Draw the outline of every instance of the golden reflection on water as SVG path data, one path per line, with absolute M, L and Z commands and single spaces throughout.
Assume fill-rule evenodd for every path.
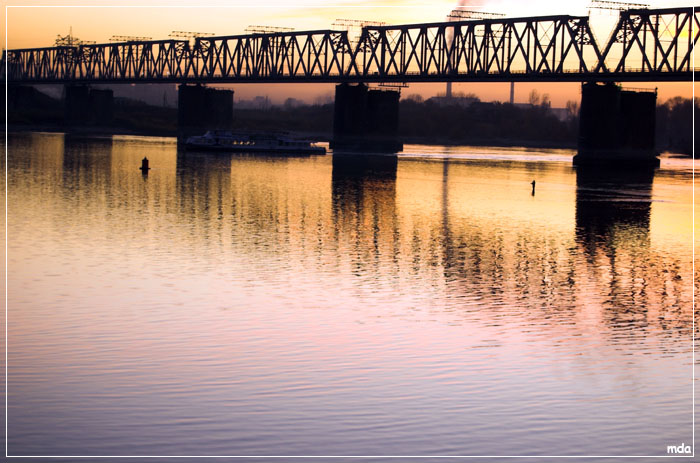
M 87 139 L 45 134 L 20 138 L 10 146 L 31 155 L 11 156 L 11 209 L 37 211 L 31 221 L 46 222 L 43 209 L 52 206 L 42 191 L 49 183 L 61 185 L 61 195 L 72 210 L 60 218 L 80 223 L 84 216 L 103 216 L 94 235 L 106 234 L 128 246 L 169 240 L 172 246 L 206 253 L 212 261 L 230 253 L 283 255 L 292 272 L 322 271 L 326 265 L 364 278 L 370 273 L 379 278 L 371 284 L 396 288 L 403 275 L 423 275 L 428 286 L 442 288 L 446 296 L 484 302 L 496 313 L 503 306 L 523 308 L 520 318 L 551 311 L 574 322 L 579 317 L 615 326 L 627 321 L 649 328 L 686 327 L 690 322 L 690 267 L 692 225 L 688 212 L 687 181 L 677 172 L 644 173 L 600 180 L 598 172 L 578 172 L 564 163 L 461 161 L 432 161 L 378 157 L 359 161 L 351 156 L 283 158 L 256 156 L 224 156 L 178 151 L 170 139 L 140 141 L 138 137 Z M 146 177 L 136 169 L 142 157 L 148 157 L 153 168 Z M 536 195 L 530 195 L 530 179 L 537 179 Z
M 408 410 L 416 410 L 433 387 L 449 396 L 470 391 L 492 404 L 530 406 L 539 411 L 508 416 L 521 424 L 548 414 L 547 402 L 567 403 L 566 387 L 585 398 L 571 405 L 593 423 L 602 412 L 629 418 L 645 399 L 668 408 L 667 422 L 684 422 L 685 397 L 668 399 L 686 385 L 692 311 L 692 227 L 689 167 L 616 175 L 574 169 L 567 163 L 530 160 L 438 159 L 335 156 L 311 157 L 224 156 L 180 151 L 172 139 L 128 137 L 85 139 L 60 135 L 35 134 L 12 137 L 9 146 L 9 333 L 16 385 L 29 405 L 49 382 L 68 389 L 78 387 L 97 398 L 107 379 L 117 391 L 147 385 L 166 403 L 184 393 L 210 404 L 224 396 L 255 407 L 258 389 L 273 401 L 303 393 L 336 411 L 344 401 L 324 402 L 325 394 L 351 394 L 357 380 L 359 410 L 393 387 L 396 375 L 407 375 L 396 401 L 413 398 Z M 59 378 L 63 370 L 82 380 L 65 385 Z M 137 168 L 147 156 L 153 169 L 145 176 Z M 379 388 L 368 398 L 360 394 L 367 384 Z M 525 434 L 513 439 L 513 449 L 532 437 Z M 650 399 L 639 390 L 649 387 L 658 395 Z M 598 409 L 613 398 L 625 404 Z M 590 433 L 606 432 L 598 423 L 587 428 Z M 463 407 L 469 412 L 472 396 L 465 395 Z M 12 409 L 22 418 L 30 407 Z M 650 418 L 638 426 L 657 426 Z M 39 418 L 26 416 L 26 427 Z

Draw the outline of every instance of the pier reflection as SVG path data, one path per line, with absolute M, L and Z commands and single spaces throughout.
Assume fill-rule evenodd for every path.
M 64 148 L 63 167 L 64 173 L 68 175 L 67 182 L 93 182 L 94 178 L 109 174 L 113 144 L 112 137 L 89 138 L 67 134 L 64 137 Z
M 632 342 L 629 332 L 634 327 L 636 337 L 641 337 L 651 326 L 657 326 L 673 337 L 673 331 L 666 331 L 672 326 L 679 329 L 688 328 L 689 314 L 683 314 L 678 301 L 683 300 L 683 281 L 678 263 L 663 261 L 659 258 L 650 238 L 650 229 L 653 199 L 654 168 L 607 171 L 580 165 L 576 170 L 577 187 L 576 200 L 576 241 L 581 255 L 585 257 L 585 264 L 580 265 L 577 272 L 586 276 L 586 283 L 590 290 L 584 300 L 588 306 L 600 306 L 602 322 L 615 332 L 626 332 L 625 339 Z
M 613 248 L 621 244 L 631 247 L 648 246 L 654 169 L 635 169 L 623 171 L 614 170 L 610 171 L 588 166 L 581 166 L 576 169 L 576 239 L 588 250 L 593 251 L 602 247 Z
M 353 265 L 356 271 L 368 265 L 376 268 L 381 260 L 389 262 L 398 258 L 399 240 L 398 222 L 396 215 L 396 186 L 398 159 L 396 155 L 375 155 L 334 153 L 332 160 L 332 214 L 334 239 L 341 248 L 346 248 L 352 257 Z
M 362 210 L 375 211 L 380 207 L 386 209 L 395 207 L 397 166 L 398 166 L 398 157 L 390 155 L 366 155 L 334 154 L 332 160 L 332 190 L 335 216 L 342 219 L 343 216 L 356 215 Z
M 61 169 L 64 159 L 65 136 L 61 133 L 57 134 L 14 134 L 8 134 L 7 156 L 13 160 L 12 167 L 26 173 L 31 173 L 30 178 L 35 178 L 40 175 L 48 175 L 52 177 L 62 175 Z M 33 154 L 29 156 L 22 154 L 28 151 Z M 5 160 L 3 156 L 3 165 Z

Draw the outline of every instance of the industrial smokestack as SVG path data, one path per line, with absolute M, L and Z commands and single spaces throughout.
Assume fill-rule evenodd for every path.
M 514 104 L 514 82 L 511 82 L 510 85 L 510 103 L 511 105 Z
M 485 0 L 459 0 L 453 12 L 465 7 L 474 8 L 480 8 L 484 6 Z M 452 95 L 452 82 L 446 82 L 446 97 L 451 99 Z M 449 45 L 451 47 L 454 41 L 454 34 L 451 28 L 447 33 Z M 446 19 L 450 22 L 456 20 L 456 19 L 452 14 Z

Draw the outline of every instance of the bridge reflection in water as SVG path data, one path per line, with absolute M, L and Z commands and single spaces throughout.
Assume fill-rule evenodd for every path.
M 691 209 L 690 171 L 667 167 L 621 178 L 597 176 L 563 162 L 532 161 L 537 152 L 501 153 L 512 161 L 465 159 L 473 151 L 458 151 L 449 159 L 386 157 L 360 165 L 338 156 L 296 158 L 182 153 L 173 140 L 131 137 L 93 144 L 53 135 L 10 135 L 8 171 L 9 237 L 9 389 L 11 397 L 9 441 L 12 454 L 63 452 L 87 448 L 97 452 L 114 451 L 114 442 L 132 442 L 138 454 L 193 453 L 205 446 L 213 454 L 262 454 L 290 450 L 347 455 L 358 449 L 378 455 L 390 445 L 412 454 L 438 454 L 448 448 L 461 454 L 482 454 L 498 444 L 506 454 L 588 454 L 602 449 L 611 454 L 659 454 L 670 442 L 690 440 L 690 332 L 692 325 L 692 222 L 667 220 L 675 214 L 686 219 Z M 145 179 L 137 169 L 146 154 L 153 168 Z M 537 180 L 536 196 L 530 195 L 532 178 Z

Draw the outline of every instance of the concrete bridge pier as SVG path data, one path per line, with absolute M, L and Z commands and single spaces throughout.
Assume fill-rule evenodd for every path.
M 357 151 L 381 153 L 394 153 L 402 150 L 403 146 L 398 139 L 399 91 L 369 89 L 365 84 L 354 85 L 345 83 L 336 86 L 334 113 L 334 129 L 333 140 L 330 146 L 335 151 Z
M 192 135 L 202 135 L 206 130 L 215 129 L 231 129 L 233 124 L 233 91 L 208 88 L 202 85 L 191 85 L 181 84 L 178 88 L 178 143 L 184 142 L 186 138 Z
M 86 85 L 64 85 L 64 96 L 63 100 L 64 106 L 64 122 L 69 125 L 82 124 L 87 124 L 90 115 L 89 100 L 90 87 Z
M 574 165 L 605 165 L 613 167 L 635 168 L 659 165 L 655 144 L 656 93 L 648 91 L 635 91 L 623 90 L 615 83 L 600 84 L 591 82 L 583 84 L 580 117 L 578 153 L 573 159 Z
M 91 88 L 86 85 L 66 85 L 64 88 L 64 119 L 67 125 L 108 125 L 113 121 L 114 109 L 114 104 L 113 91 L 108 89 L 99 89 Z
M 7 94 L 5 94 L 6 89 L 4 85 L 1 86 L 0 91 L 3 102 L 7 97 L 7 108 L 9 112 L 20 109 L 27 106 L 32 106 L 36 105 L 38 99 L 37 97 L 39 94 L 33 86 L 29 85 L 23 85 L 9 84 L 7 87 Z

